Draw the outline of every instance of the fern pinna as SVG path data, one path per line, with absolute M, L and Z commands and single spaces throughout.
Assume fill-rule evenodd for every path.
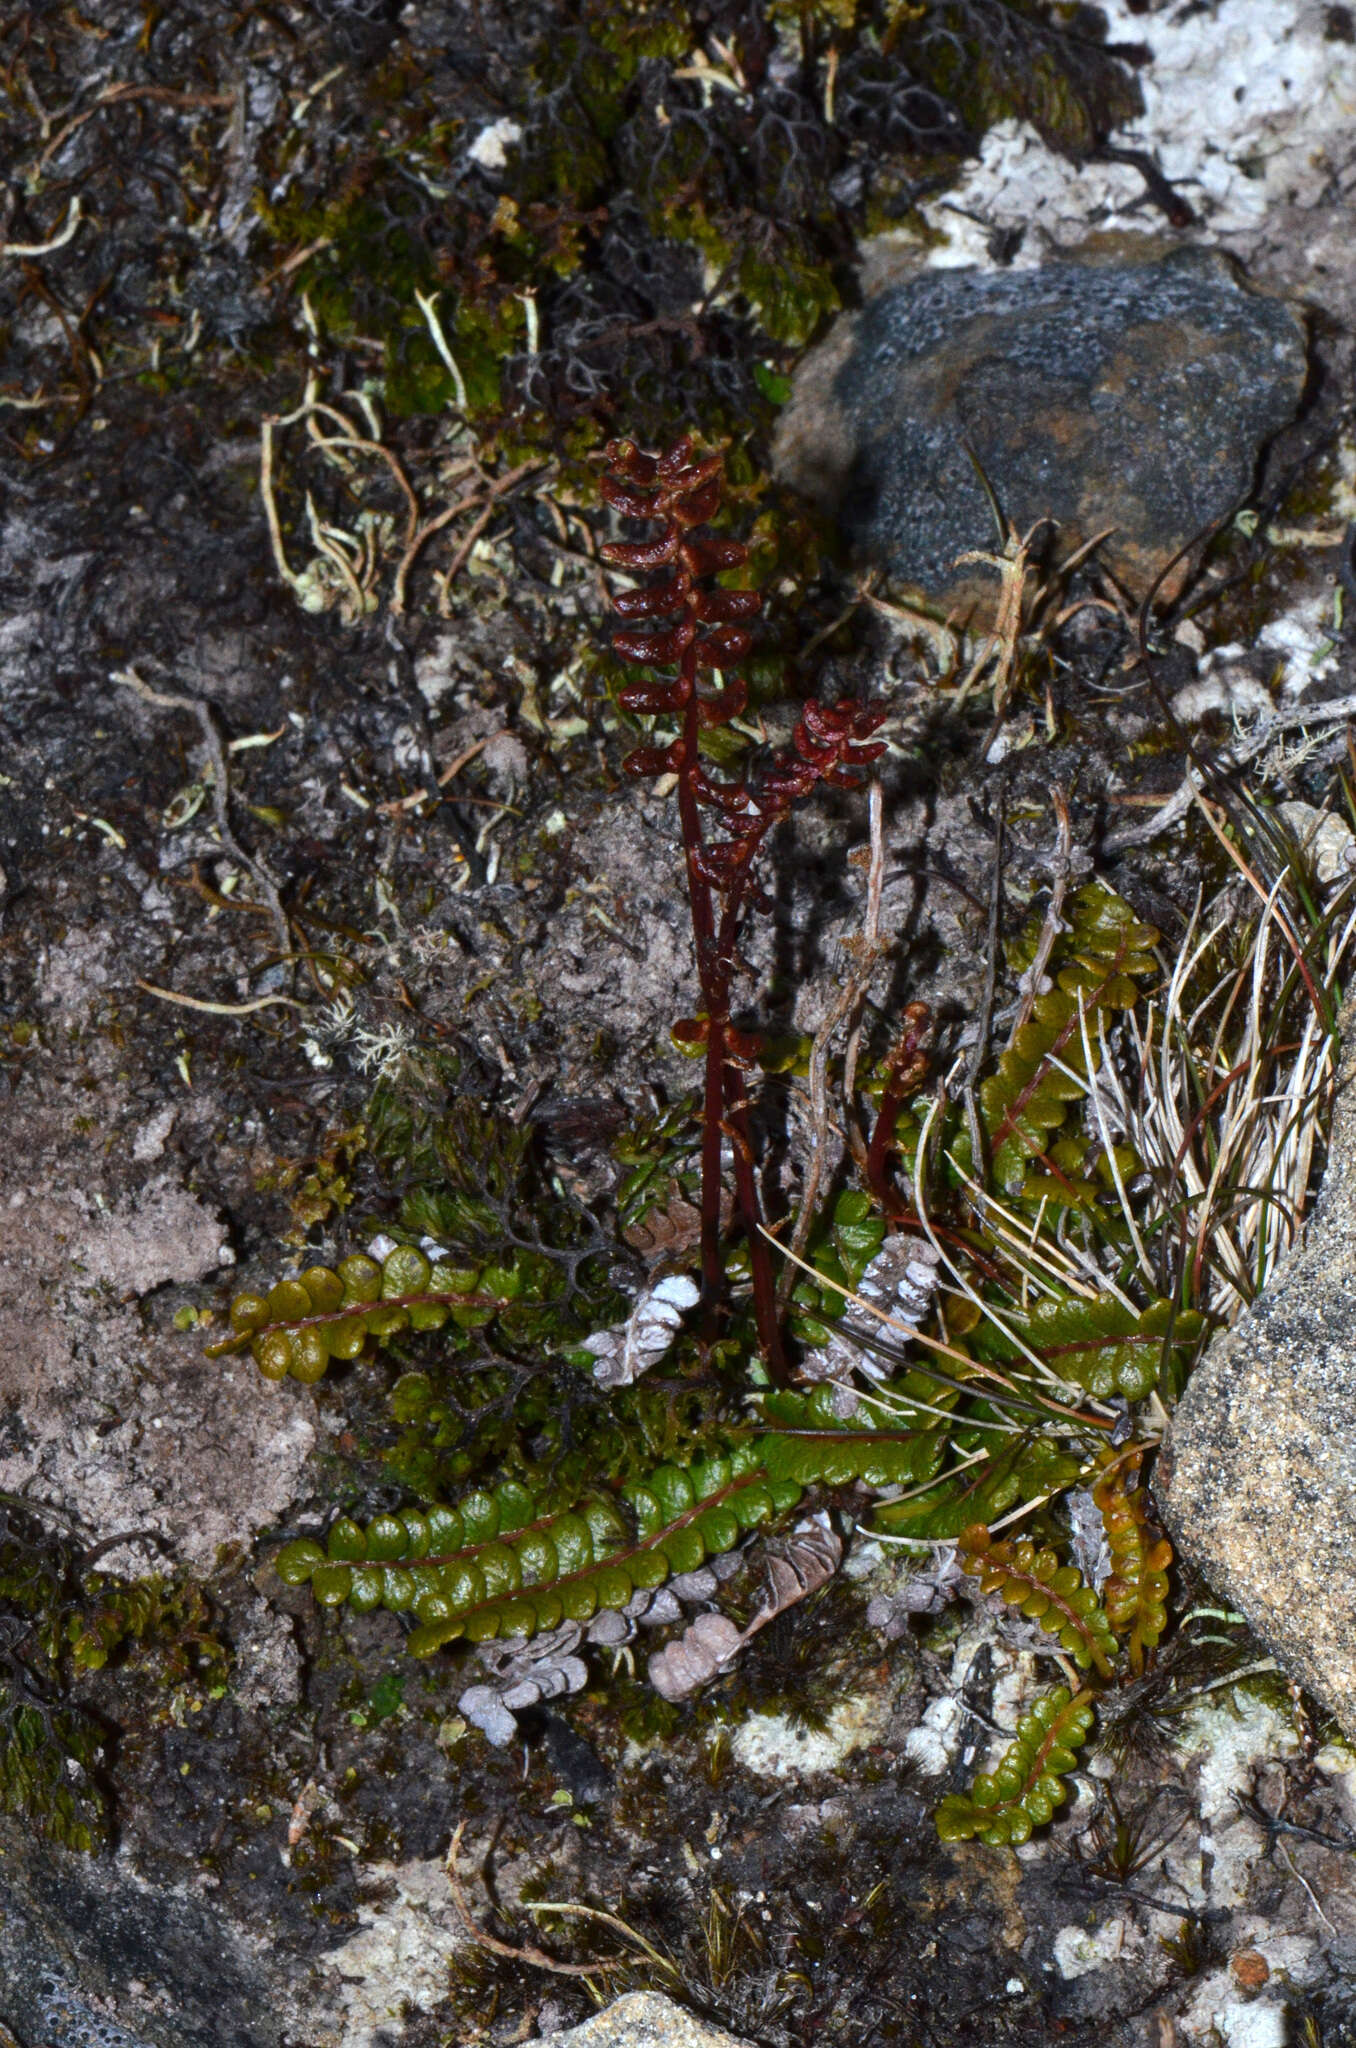
M 959 1561 L 963 1569 L 976 1575 L 985 1594 L 994 1593 L 1049 1633 L 1082 1671 L 1094 1666 L 1100 1678 L 1110 1679 L 1116 1646 L 1109 1616 L 1076 1567 L 1063 1564 L 1054 1552 L 1024 1539 L 1014 1542 L 995 1541 L 987 1528 L 979 1524 L 967 1530 L 961 1539 Z
M 1092 1497 L 1102 1519 L 1112 1567 L 1104 1589 L 1105 1606 L 1111 1625 L 1126 1638 L 1130 1669 L 1138 1674 L 1166 1628 L 1172 1545 L 1154 1523 L 1140 1478 L 1144 1457 L 1143 1447 L 1134 1443 L 1116 1452 L 1108 1447 L 1100 1452 Z
M 977 1775 L 969 1793 L 944 1796 L 934 1818 L 941 1839 L 950 1842 L 979 1838 L 992 1847 L 1016 1845 L 1027 1841 L 1035 1828 L 1048 1822 L 1067 1793 L 1064 1781 L 1077 1765 L 1077 1751 L 1086 1739 L 1096 1714 L 1093 1696 L 1087 1689 L 1073 1694 L 1061 1685 L 1042 1696 L 1018 1722 L 1015 1738 L 993 1771 Z

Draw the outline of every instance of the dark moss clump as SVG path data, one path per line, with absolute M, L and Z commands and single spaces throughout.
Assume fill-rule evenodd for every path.
M 106 1837 L 110 1817 L 107 1791 L 101 1780 L 108 1727 L 79 1680 L 125 1658 L 131 1645 L 140 1645 L 153 1657 L 157 1681 L 173 1685 L 193 1676 L 207 1683 L 224 1680 L 227 1654 L 211 1631 L 208 1605 L 199 1587 L 154 1576 L 133 1582 L 91 1569 L 93 1558 L 67 1529 L 50 1526 L 14 1497 L 0 1497 L 0 1811 L 21 1815 L 66 1847 L 88 1850 Z
M 282 245 L 316 251 L 296 272 L 322 324 L 339 339 L 366 336 L 383 344 L 386 399 L 398 413 L 431 412 L 462 402 L 483 431 L 583 448 L 624 406 L 627 430 L 654 435 L 678 417 L 738 438 L 780 398 L 785 365 L 844 299 L 856 236 L 899 219 L 995 118 L 1024 115 L 1056 146 L 1082 154 L 1139 106 L 1132 72 L 1097 40 L 1095 16 L 1013 0 L 932 0 L 916 10 L 883 0 L 784 7 L 775 0 L 556 0 L 532 16 L 536 32 L 474 9 L 466 34 L 483 47 L 482 83 L 464 59 L 439 69 L 402 51 L 366 89 L 310 174 L 262 212 Z M 439 351 L 415 295 L 435 294 L 455 373 Z M 470 152 L 487 128 L 498 123 L 499 146 Z M 521 61 L 496 62 L 507 37 Z

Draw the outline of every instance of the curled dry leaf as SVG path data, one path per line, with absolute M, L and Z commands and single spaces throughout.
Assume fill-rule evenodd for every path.
M 494 1747 L 507 1747 L 517 1735 L 516 1712 L 547 1699 L 557 1698 L 582 1689 L 587 1682 L 587 1667 L 576 1653 L 583 1633 L 580 1623 L 567 1622 L 528 1641 L 511 1639 L 481 1643 L 476 1651 L 486 1677 L 464 1691 L 457 1702 L 460 1714 L 483 1731 Z
M 674 1702 L 686 1698 L 734 1661 L 745 1641 L 744 1634 L 730 1618 L 715 1612 L 699 1615 L 682 1634 L 650 1658 L 648 1668 L 650 1682 L 663 1698 Z
M 700 1245 L 701 1217 L 699 1208 L 680 1193 L 675 1182 L 670 1184 L 673 1190 L 667 1202 L 648 1211 L 644 1217 L 626 1228 L 622 1234 L 627 1242 L 650 1259 L 679 1256 Z
M 1089 1488 L 1076 1488 L 1067 1495 L 1065 1503 L 1072 1532 L 1070 1553 L 1072 1561 L 1098 1596 L 1111 1572 L 1111 1554 L 1102 1517 Z
M 686 1274 L 669 1274 L 643 1289 L 625 1323 L 587 1337 L 582 1348 L 595 1355 L 594 1377 L 601 1386 L 609 1388 L 631 1385 L 668 1351 L 685 1312 L 696 1304 L 701 1292 L 695 1282 Z
M 635 1638 L 638 1624 L 648 1628 L 671 1625 L 683 1619 L 683 1607 L 713 1600 L 720 1581 L 735 1574 L 744 1562 L 741 1548 L 711 1557 L 704 1565 L 690 1572 L 673 1575 L 659 1590 L 637 1589 L 621 1610 L 600 1610 L 586 1628 L 588 1642 L 606 1648 L 620 1648 Z
M 835 1574 L 842 1560 L 843 1544 L 826 1515 L 822 1511 L 802 1522 L 783 1543 L 768 1551 L 765 1583 L 744 1633 L 746 1640 L 791 1606 L 819 1589 Z
M 765 1582 L 746 1627 L 742 1630 L 726 1616 L 710 1613 L 698 1616 L 686 1630 L 649 1659 L 648 1678 L 662 1697 L 674 1702 L 687 1697 L 731 1665 L 748 1641 L 779 1614 L 823 1585 L 838 1570 L 844 1546 L 823 1512 L 800 1523 L 790 1537 L 767 1554 Z

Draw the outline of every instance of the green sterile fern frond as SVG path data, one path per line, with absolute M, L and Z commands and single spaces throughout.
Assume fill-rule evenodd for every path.
M 876 1506 L 871 1525 L 876 1531 L 920 1542 L 954 1541 L 976 1523 L 990 1524 L 1019 1504 L 1041 1500 L 1075 1482 L 1083 1460 L 1052 1437 L 1024 1435 L 1006 1441 L 998 1451 L 980 1431 L 959 1426 L 952 1432 L 952 1444 L 960 1458 L 952 1471 L 940 1474 L 936 1483 L 925 1492 Z
M 450 1320 L 462 1329 L 482 1328 L 518 1290 L 512 1268 L 456 1265 L 431 1259 L 415 1246 L 397 1246 L 381 1262 L 359 1252 L 346 1258 L 335 1269 L 315 1264 L 295 1279 L 280 1281 L 265 1295 L 242 1291 L 230 1305 L 231 1337 L 208 1348 L 209 1357 L 248 1347 L 261 1373 L 268 1379 L 292 1377 L 309 1384 L 322 1377 L 332 1359 L 351 1360 L 360 1356 L 370 1338 L 381 1346 L 406 1330 L 438 1330 Z
M 460 1638 L 478 1642 L 502 1635 L 527 1637 L 568 1620 L 587 1620 L 599 1609 L 623 1607 L 638 1588 L 655 1588 L 673 1573 L 693 1571 L 710 1555 L 727 1552 L 746 1534 L 794 1506 L 802 1489 L 791 1480 L 771 1478 L 760 1464 L 755 1445 L 747 1443 L 685 1469 L 661 1466 L 613 1498 L 588 1493 L 565 1512 L 542 1512 L 533 1491 L 515 1481 L 472 1492 L 456 1506 L 380 1515 L 365 1527 L 344 1516 L 332 1525 L 325 1547 L 308 1538 L 289 1544 L 277 1555 L 277 1571 L 288 1585 L 309 1583 L 320 1604 L 412 1611 L 418 1623 L 408 1641 L 412 1652 L 423 1657 Z
M 1161 1299 L 1141 1309 L 1113 1293 L 1077 1294 L 1062 1290 L 1037 1302 L 1024 1313 L 994 1305 L 994 1314 L 978 1325 L 970 1340 L 976 1356 L 1004 1363 L 1037 1357 L 1057 1378 L 1073 1383 L 1100 1400 L 1119 1394 L 1136 1401 L 1152 1393 L 1164 1364 L 1193 1354 L 1205 1327 L 1203 1316 Z
M 1098 1475 L 1092 1486 L 1092 1498 L 1101 1516 L 1111 1558 L 1111 1571 L 1103 1589 L 1104 1605 L 1112 1627 L 1125 1638 L 1131 1670 L 1137 1673 L 1143 1668 L 1145 1652 L 1156 1647 L 1166 1627 L 1172 1545 L 1151 1521 L 1144 1489 L 1138 1484 L 1145 1448 L 1134 1444 L 1116 1452 L 1109 1447 L 1098 1455 Z
M 331 1267 L 319 1263 L 261 1293 L 241 1292 L 231 1305 L 231 1336 L 209 1349 L 209 1357 L 248 1347 L 264 1377 L 315 1382 L 333 1361 L 350 1361 L 406 1335 L 442 1331 L 444 1349 L 467 1351 L 477 1332 L 497 1333 L 517 1352 L 559 1352 L 625 1310 L 611 1273 L 622 1254 L 586 1211 L 564 1198 L 533 1157 L 533 1134 L 472 1102 L 458 1098 L 435 1113 L 385 1084 L 375 1095 L 368 1119 L 371 1149 L 382 1172 L 406 1182 L 395 1221 L 384 1227 L 384 1237 L 404 1239 L 378 1258 L 358 1251 Z
M 830 1340 L 830 1325 L 842 1319 L 847 1307 L 847 1291 L 855 1288 L 882 1245 L 887 1226 L 864 1191 L 848 1189 L 837 1197 L 826 1228 L 811 1240 L 806 1263 L 815 1270 L 803 1274 L 790 1295 L 796 1313 L 793 1326 L 797 1338 L 810 1345 L 824 1345 Z
M 781 1389 L 767 1393 L 762 1400 L 763 1414 L 776 1428 L 758 1442 L 758 1452 L 768 1474 L 803 1485 L 843 1486 L 858 1480 L 868 1486 L 916 1485 L 931 1479 L 941 1468 L 949 1439 L 949 1425 L 938 1423 L 923 1427 L 895 1427 L 882 1417 L 880 1401 L 862 1399 L 857 1416 L 845 1420 L 834 1412 L 841 1390 L 827 1383 L 806 1394 Z
M 1029 1017 L 1017 1027 L 995 1070 L 978 1089 L 979 1118 L 995 1183 L 1011 1193 L 1020 1190 L 1030 1161 L 1044 1157 L 1072 1104 L 1085 1096 L 1089 1087 L 1087 1019 L 1100 1011 L 1129 1010 L 1139 998 L 1138 981 L 1158 972 L 1151 951 L 1160 934 L 1139 921 L 1124 900 L 1098 882 L 1079 889 L 1070 906 L 1070 928 L 1052 957 L 1054 984 L 1036 997 Z
M 1063 1564 L 1053 1550 L 1035 1545 L 1031 1540 L 995 1541 L 986 1527 L 978 1524 L 962 1533 L 958 1561 L 964 1570 L 977 1576 L 984 1594 L 996 1593 L 1008 1604 L 1048 1632 L 1083 1671 L 1094 1667 L 1102 1679 L 1110 1679 L 1117 1646 L 1110 1620 L 1100 1601 L 1074 1566 Z
M 1067 1794 L 1063 1781 L 1077 1766 L 1076 1752 L 1086 1738 L 1095 1715 L 1092 1695 L 1085 1690 L 1073 1694 L 1061 1685 L 1042 1697 L 1018 1723 L 1016 1738 L 992 1773 L 980 1773 L 968 1794 L 950 1794 L 941 1801 L 934 1819 L 942 1841 L 956 1842 L 977 1838 L 994 1847 L 1026 1842 L 1036 1826 L 1044 1825 Z

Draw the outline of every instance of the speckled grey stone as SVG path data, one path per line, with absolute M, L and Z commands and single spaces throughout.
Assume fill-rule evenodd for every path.
M 1285 1668 L 1335 1715 L 1348 1737 L 1356 1740 L 1356 1008 L 1344 1016 L 1344 1053 L 1329 1157 L 1318 1205 L 1301 1242 L 1253 1307 L 1232 1330 L 1216 1338 L 1188 1385 L 1158 1461 L 1154 1485 L 1168 1528 L 1182 1551 L 1242 1613 Z
M 961 553 L 995 547 L 995 523 L 967 443 L 1019 532 L 1050 516 L 1059 523 L 1064 548 L 1113 526 L 1103 558 L 1134 592 L 1143 592 L 1179 549 L 1247 496 L 1260 446 L 1295 414 L 1306 376 L 1305 327 L 1290 303 L 1250 290 L 1219 252 L 1187 247 L 1141 260 L 1058 261 L 1027 271 L 930 270 L 877 291 L 806 366 L 778 438 L 781 474 L 831 512 L 859 560 L 884 568 L 893 582 L 939 601 L 957 601 L 997 586 L 990 571 L 954 567 Z
M 750 2048 L 750 2044 L 700 2020 L 661 1994 L 643 1991 L 621 1997 L 603 2011 L 575 2028 L 544 2037 L 542 2048 L 603 2048 Z

